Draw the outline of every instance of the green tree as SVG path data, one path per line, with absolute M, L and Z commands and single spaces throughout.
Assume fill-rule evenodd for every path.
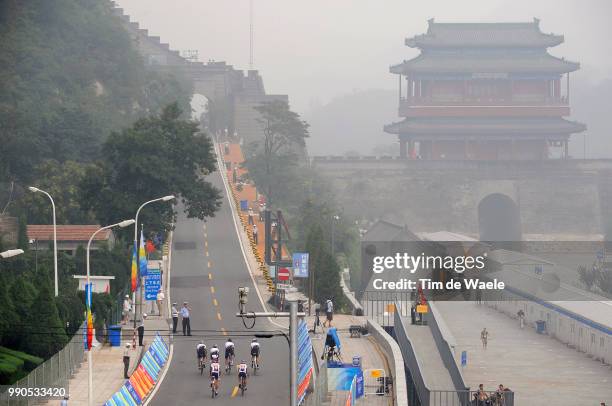
M 196 122 L 181 119 L 181 111 L 176 102 L 166 107 L 161 114 L 139 120 L 131 127 L 119 133 L 113 133 L 104 144 L 104 160 L 88 168 L 80 187 L 83 207 L 93 210 L 101 223 L 108 224 L 128 218 L 132 218 L 137 207 L 147 200 L 169 194 L 180 196 L 188 216 L 202 219 L 213 215 L 221 203 L 219 190 L 203 177 L 215 169 L 215 160 L 212 149 L 212 143 L 208 136 L 200 133 Z M 175 214 L 170 204 L 149 205 L 142 213 L 140 220 L 158 230 L 169 228 Z
M 316 302 L 321 303 L 330 298 L 334 300 L 337 309 L 341 308 L 344 300 L 340 284 L 340 271 L 338 265 L 330 252 L 323 236 L 323 231 L 320 225 L 314 224 L 310 229 L 307 237 L 306 250 L 309 254 L 309 272 L 310 274 L 309 283 L 312 288 L 314 282 L 314 293 L 313 298 Z
M 14 326 L 17 324 L 18 318 L 9 290 L 8 277 L 4 275 L 9 270 L 4 266 L 0 266 L 0 309 L 3 309 L 0 312 L 0 344 L 4 344 L 12 337 L 11 332 L 14 330 Z
M 44 269 L 39 272 L 37 279 L 38 294 L 25 318 L 26 324 L 24 332 L 28 339 L 21 342 L 20 345 L 22 350 L 34 355 L 47 358 L 62 348 L 68 341 L 65 330 L 65 327 L 61 321 L 52 291 L 50 279 L 48 275 L 48 270 Z
M 288 191 L 291 187 L 283 187 L 280 183 L 290 185 L 295 188 L 300 187 L 290 180 L 295 179 L 294 172 L 299 160 L 304 156 L 305 140 L 309 135 L 308 130 L 309 125 L 296 113 L 290 110 L 287 101 L 276 100 L 254 107 L 261 117 L 257 119 L 262 128 L 263 139 L 254 143 L 253 149 L 247 162 L 249 172 L 260 189 L 264 191 L 269 202 L 273 205 L 278 195 L 274 188 Z

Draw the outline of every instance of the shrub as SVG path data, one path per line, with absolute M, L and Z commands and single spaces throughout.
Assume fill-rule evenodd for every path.
M 23 360 L 25 370 L 30 371 L 34 370 L 37 367 L 43 362 L 43 359 L 26 353 L 0 346 L 0 358 L 4 354 L 6 354 Z
M 12 364 L 4 361 L 0 359 L 0 384 L 10 384 L 15 381 L 15 376 L 17 372 L 17 368 Z

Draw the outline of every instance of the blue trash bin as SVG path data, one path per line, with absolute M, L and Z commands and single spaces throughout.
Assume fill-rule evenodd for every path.
M 536 332 L 539 334 L 545 334 L 546 332 L 546 322 L 543 320 L 538 320 L 534 323 L 536 323 Z
M 112 347 L 117 347 L 121 345 L 121 326 L 119 325 L 112 325 L 108 327 L 108 331 L 109 341 Z

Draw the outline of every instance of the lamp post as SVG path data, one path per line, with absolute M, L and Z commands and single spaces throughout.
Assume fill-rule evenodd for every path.
M 0 252 L 0 257 L 4 259 L 19 255 L 24 253 L 24 250 L 20 249 L 13 249 L 2 252 Z
M 134 246 L 136 253 L 136 266 L 139 267 L 139 259 L 138 236 L 138 217 L 140 212 L 142 208 L 149 204 L 160 201 L 166 202 L 175 199 L 175 195 L 168 195 L 166 196 L 150 200 L 142 204 L 138 209 L 135 216 L 134 239 Z M 139 283 L 139 287 L 140 291 L 139 298 L 138 315 L 142 314 L 142 285 L 143 284 Z M 136 328 L 137 321 L 136 300 L 135 291 L 133 297 L 133 302 L 135 307 L 134 316 L 133 327 Z
M 331 253 L 332 257 L 334 256 L 335 252 L 335 222 L 339 220 L 341 218 L 337 215 L 333 215 L 332 217 L 331 228 Z
M 54 292 L 56 298 L 58 295 L 58 270 L 57 247 L 57 235 L 56 214 L 56 210 L 54 201 L 50 194 L 47 192 L 38 188 L 29 185 L 28 189 L 32 192 L 36 193 L 39 192 L 45 194 L 49 199 L 51 201 L 53 214 L 53 224 L 54 246 Z
M 101 231 L 116 227 L 124 228 L 135 223 L 135 219 L 129 219 L 118 223 L 103 227 L 95 231 L 91 236 L 89 240 L 87 245 L 86 256 L 86 283 L 89 288 L 90 281 L 90 247 L 93 240 L 96 235 Z M 92 358 L 91 349 L 88 349 L 87 353 L 88 369 L 88 405 L 93 406 L 93 373 Z

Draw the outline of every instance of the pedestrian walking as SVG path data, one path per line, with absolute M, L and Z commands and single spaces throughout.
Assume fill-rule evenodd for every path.
M 483 347 L 483 349 L 485 349 L 487 348 L 489 332 L 486 330 L 486 326 L 481 332 L 481 334 L 480 336 Z
M 519 319 L 520 328 L 522 329 L 524 328 L 524 324 L 525 314 L 523 310 L 521 308 L 517 313 L 517 315 Z
M 172 316 L 173 330 L 173 334 L 176 334 L 179 315 L 179 311 L 177 307 L 177 303 L 173 303 L 172 306 Z
M 253 224 L 253 235 L 254 243 L 257 244 L 258 244 L 258 229 L 256 224 Z
M 330 327 L 332 326 L 333 314 L 334 307 L 331 299 L 327 299 L 325 307 L 326 313 L 326 319 L 323 323 L 323 327 Z
M 123 355 L 124 373 L 124 379 L 129 379 L 128 372 L 130 363 L 131 347 L 130 343 L 126 343 Z
M 182 323 L 183 335 L 191 336 L 190 315 L 191 308 L 188 306 L 188 302 L 184 302 L 182 307 L 180 311 L 182 319 Z
M 164 290 L 160 288 L 157 294 L 156 300 L 159 313 L 160 316 L 163 316 L 163 303 L 165 299 L 165 295 L 163 291 Z
M 141 322 L 139 326 L 137 327 L 139 346 L 142 347 L 143 345 L 143 341 L 145 328 L 144 323 L 147 317 L 147 313 L 143 313 Z
M 264 221 L 265 206 L 266 205 L 262 203 L 260 204 L 259 205 L 259 221 L 262 222 Z
M 129 318 L 129 316 L 131 309 L 131 305 L 132 305 L 130 300 L 129 295 L 126 294 L 123 303 L 122 320 L 122 324 L 126 324 Z
M 251 207 L 250 209 L 249 207 L 248 212 L 248 224 L 250 225 L 254 225 L 254 213 Z

